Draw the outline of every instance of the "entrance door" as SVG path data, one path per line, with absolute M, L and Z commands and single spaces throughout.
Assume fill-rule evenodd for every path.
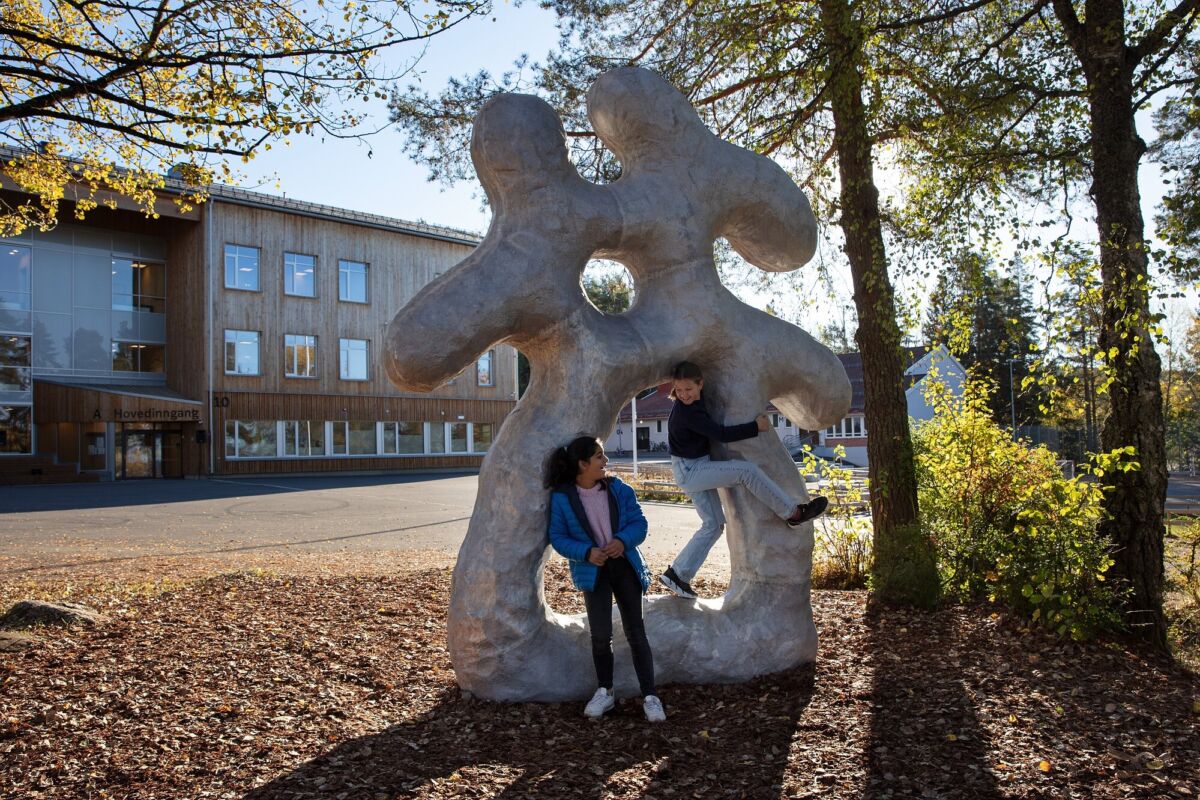
M 650 431 L 649 427 L 638 427 L 636 434 L 636 444 L 638 452 L 649 451 L 650 447 Z
M 156 462 L 157 431 L 126 431 L 123 437 L 123 479 L 153 478 L 157 476 Z
M 123 430 L 119 436 L 121 457 L 118 461 L 117 478 L 122 479 L 183 478 L 182 451 L 182 433 L 178 430 L 142 430 Z
M 166 478 L 183 478 L 182 451 L 182 433 L 177 431 L 160 431 L 159 435 L 160 439 L 161 465 L 160 476 Z

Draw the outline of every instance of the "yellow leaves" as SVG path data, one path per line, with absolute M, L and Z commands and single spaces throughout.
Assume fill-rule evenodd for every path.
M 1200 698 L 1198 698 L 1193 700 L 1192 705 L 1192 713 L 1196 714 L 1200 714 Z
M 1043 759 L 1038 763 L 1037 767 L 1039 771 L 1045 774 L 1050 774 L 1054 768 L 1050 761 Z

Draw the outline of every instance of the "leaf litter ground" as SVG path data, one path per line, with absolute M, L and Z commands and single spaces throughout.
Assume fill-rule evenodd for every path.
M 580 704 L 497 704 L 463 697 L 456 687 L 444 639 L 451 570 L 443 563 L 410 563 L 355 570 L 282 563 L 258 570 L 139 583 L 126 576 L 0 582 L 2 605 L 29 594 L 84 602 L 113 617 L 105 627 L 38 631 L 36 645 L 0 654 L 0 798 L 290 798 L 859 798 L 1155 798 L 1200 796 L 1200 681 L 1168 660 L 1125 643 L 1068 644 L 979 609 L 950 608 L 927 614 L 890 610 L 868 612 L 862 592 L 813 592 L 820 641 L 818 663 L 738 685 L 662 687 L 668 722 L 651 727 L 631 699 L 599 723 L 582 718 Z M 557 611 L 581 610 L 561 562 L 547 569 L 547 597 Z M 701 593 L 713 597 L 725 587 L 708 581 Z

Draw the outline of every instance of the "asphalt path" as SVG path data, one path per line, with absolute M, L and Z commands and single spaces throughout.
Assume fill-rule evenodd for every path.
M 477 493 L 476 474 L 379 476 L 273 477 L 249 479 L 121 482 L 0 488 L 0 578 L 54 572 L 96 573 L 112 566 L 136 566 L 167 558 L 176 563 L 229 563 L 231 567 L 280 562 L 299 555 L 316 561 L 336 555 L 344 562 L 374 554 L 403 559 L 406 553 L 438 556 L 451 564 L 465 535 Z M 653 569 L 664 569 L 697 527 L 698 519 L 690 506 L 648 502 L 643 505 L 652 531 L 642 549 Z M 1200 511 L 1200 479 L 1175 474 L 1171 480 L 1167 509 Z M 701 576 L 728 577 L 729 555 L 723 538 L 713 550 Z
M 382 554 L 403 558 L 405 552 L 442 553 L 448 564 L 455 557 L 465 535 L 477 493 L 477 475 L 346 476 L 124 482 L 0 488 L 0 578 L 49 572 L 100 572 L 107 566 L 148 565 L 167 557 L 174 563 L 226 561 L 241 568 L 261 557 L 264 563 L 277 563 L 286 556 L 355 558 Z M 664 569 L 699 524 L 692 507 L 648 502 L 643 505 L 652 532 L 642 550 L 653 568 Z M 703 575 L 727 576 L 730 563 L 723 538 L 712 552 Z

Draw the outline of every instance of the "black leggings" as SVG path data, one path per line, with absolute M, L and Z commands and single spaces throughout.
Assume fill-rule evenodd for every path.
M 644 628 L 641 605 L 642 589 L 640 580 L 628 559 L 622 556 L 608 561 L 599 568 L 594 590 L 584 593 L 594 663 L 599 686 L 608 689 L 613 688 L 612 615 L 612 604 L 615 597 L 624 630 L 631 649 L 635 669 L 643 696 L 656 694 L 652 653 Z

